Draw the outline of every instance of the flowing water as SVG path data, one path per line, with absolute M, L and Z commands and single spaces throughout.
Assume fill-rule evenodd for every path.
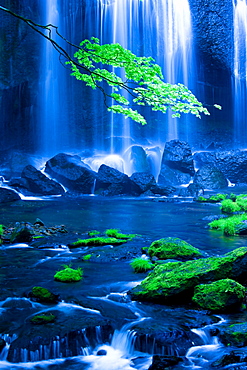
M 146 274 L 134 274 L 128 262 L 120 259 L 98 262 L 81 262 L 81 248 L 70 250 L 66 247 L 67 243 L 77 239 L 79 234 L 95 228 L 102 232 L 107 228 L 120 228 L 122 232 L 139 234 L 143 237 L 128 245 L 132 253 L 136 247 L 139 254 L 142 247 L 147 246 L 154 240 L 168 236 L 180 237 L 210 255 L 221 255 L 245 244 L 245 238 L 227 238 L 216 232 L 210 232 L 207 227 L 207 216 L 220 213 L 219 206 L 210 204 L 157 202 L 153 199 L 117 199 L 84 196 L 83 198 L 69 201 L 61 198 L 39 201 L 21 201 L 16 203 L 1 205 L 1 223 L 6 224 L 17 221 L 33 222 L 38 218 L 42 219 L 47 226 L 65 224 L 70 236 L 64 235 L 57 243 L 57 247 L 52 243 L 41 249 L 25 244 L 5 245 L 0 248 L 1 269 L 0 278 L 1 301 L 0 306 L 0 319 L 1 337 L 7 343 L 1 354 L 0 369 L 37 369 L 55 370 L 59 369 L 112 370 L 147 370 L 152 360 L 152 354 L 184 355 L 184 362 L 174 369 L 210 369 L 210 364 L 224 352 L 225 348 L 212 333 L 212 328 L 222 325 L 224 318 L 214 318 L 213 322 L 205 312 L 197 312 L 186 308 L 170 307 L 132 302 L 126 293 L 143 279 Z M 84 272 L 82 281 L 74 284 L 65 284 L 54 281 L 53 275 L 64 263 L 82 267 Z M 50 305 L 34 302 L 25 296 L 35 285 L 45 286 L 60 295 L 62 302 Z M 57 317 L 55 325 L 30 326 L 29 320 L 34 314 L 53 312 Z M 105 318 L 115 323 L 114 331 L 104 329 Z M 83 324 L 85 318 L 94 322 L 95 328 L 88 330 Z M 151 334 L 153 330 L 162 333 L 162 341 Z M 37 338 L 47 338 L 36 347 Z
M 66 38 L 74 43 L 79 44 L 84 38 L 98 37 L 101 43 L 119 43 L 124 47 L 130 50 L 138 56 L 152 56 L 161 67 L 164 75 L 164 81 L 172 83 L 183 83 L 193 90 L 196 72 L 194 61 L 192 29 L 190 9 L 188 0 L 147 0 L 85 1 L 84 5 L 80 1 L 62 2 L 55 0 L 46 0 L 44 4 L 47 23 L 51 22 L 58 25 L 60 31 Z M 73 142 L 77 142 L 76 147 L 80 150 L 88 147 L 105 156 L 118 154 L 122 156 L 126 149 L 134 143 L 144 145 L 148 148 L 156 146 L 163 148 L 165 141 L 180 137 L 189 140 L 189 128 L 186 122 L 186 117 L 181 118 L 179 125 L 176 119 L 172 119 L 170 114 L 165 115 L 142 108 L 149 123 L 148 127 L 143 127 L 141 133 L 139 125 L 116 114 L 107 113 L 102 94 L 84 87 L 82 83 L 77 81 L 69 75 L 69 70 L 61 71 L 61 64 L 58 56 L 50 45 L 46 45 L 43 54 L 42 66 L 47 65 L 40 78 L 45 81 L 45 87 L 42 91 L 41 123 L 42 131 L 41 141 L 43 153 L 50 153 L 68 146 L 73 151 Z M 81 137 L 74 137 L 73 125 L 81 128 Z M 71 130 L 68 136 L 65 131 L 69 120 Z M 74 53 L 76 49 L 70 49 L 70 54 Z M 66 101 L 69 106 L 67 113 Z M 66 81 L 63 79 L 66 73 Z
M 237 147 L 246 147 L 246 141 L 247 133 L 246 122 L 247 110 L 246 103 L 247 97 L 246 93 L 247 89 L 247 5 L 246 0 L 233 0 L 234 14 L 234 109 L 235 131 L 235 143 Z

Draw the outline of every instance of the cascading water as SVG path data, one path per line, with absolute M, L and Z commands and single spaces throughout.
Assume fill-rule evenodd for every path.
M 193 90 L 195 75 L 193 56 L 192 30 L 190 9 L 188 0 L 96 0 L 94 1 L 85 1 L 84 7 L 79 3 L 63 4 L 61 13 L 66 16 L 63 26 L 67 38 L 79 43 L 85 38 L 98 37 L 101 43 L 119 43 L 124 47 L 130 50 L 138 56 L 152 56 L 161 67 L 164 75 L 164 80 L 171 83 L 183 83 Z M 73 101 L 69 112 L 79 119 L 77 123 L 83 118 L 83 126 L 81 130 L 84 136 L 82 142 L 95 149 L 101 158 L 96 158 L 97 164 L 93 165 L 94 169 L 100 161 L 104 163 L 109 160 L 109 155 L 119 155 L 112 167 L 119 168 L 119 164 L 122 160 L 124 152 L 133 144 L 140 145 L 146 150 L 156 146 L 162 149 L 166 141 L 177 138 L 184 140 L 189 140 L 188 133 L 187 118 L 175 119 L 169 114 L 163 114 L 155 112 L 151 112 L 149 108 L 143 108 L 143 113 L 147 119 L 148 125 L 140 129 L 140 125 L 135 123 L 116 114 L 107 113 L 106 108 L 103 103 L 103 95 L 98 95 L 97 91 L 92 92 L 80 84 L 80 88 L 71 90 L 70 96 L 74 95 L 76 100 L 82 92 L 82 100 L 88 99 L 84 103 L 84 111 L 80 114 L 73 106 Z M 157 167 L 160 160 L 160 154 L 149 156 L 149 162 L 153 158 L 155 163 L 151 163 L 154 176 L 158 172 Z M 124 164 L 124 171 L 129 174 L 133 172 L 129 165 Z M 110 157 L 111 163 L 114 157 Z
M 188 0 L 117 0 L 111 1 L 101 0 L 63 3 L 56 0 L 47 0 L 47 21 L 59 25 L 59 30 L 68 39 L 78 44 L 85 38 L 98 37 L 101 43 L 119 43 L 124 47 L 130 50 L 138 56 L 152 56 L 162 68 L 165 81 L 172 83 L 183 83 L 193 90 L 193 82 L 195 75 L 193 59 L 191 21 L 190 9 Z M 101 93 L 89 89 L 69 75 L 68 71 L 63 71 L 67 76 L 67 95 L 61 95 L 64 90 L 63 81 L 57 68 L 58 56 L 52 54 L 48 44 L 44 52 L 46 60 L 50 60 L 44 73 L 46 77 L 46 90 L 45 95 L 46 108 L 43 114 L 44 126 L 42 139 L 44 152 L 51 151 L 55 152 L 66 146 L 66 137 L 69 136 L 71 141 L 75 143 L 75 148 L 70 142 L 70 149 L 82 150 L 86 147 L 93 148 L 101 155 L 118 155 L 122 156 L 126 149 L 133 144 L 140 145 L 146 149 L 158 145 L 161 149 L 167 140 L 178 138 L 188 140 L 186 129 L 186 117 L 179 120 L 171 118 L 171 114 L 163 114 L 155 112 L 151 112 L 149 108 L 143 108 L 143 113 L 147 119 L 149 125 L 140 129 L 140 125 L 118 115 L 107 112 Z M 69 112 L 70 132 L 68 136 L 64 133 L 60 134 L 62 127 L 66 127 L 66 115 L 64 103 L 69 100 Z M 70 49 L 71 55 L 76 50 Z
M 247 129 L 246 121 L 247 113 L 247 108 L 246 103 L 247 95 L 246 90 L 247 92 L 247 5 L 246 0 L 233 0 L 234 14 L 234 111 L 235 133 L 235 144 L 239 147 L 246 147 Z
M 143 1 L 137 0 L 105 1 L 99 0 L 98 3 L 100 18 L 100 33 L 99 37 L 102 43 L 119 43 L 139 56 L 152 56 L 162 68 L 165 81 L 172 83 L 183 83 L 192 87 L 192 78 L 193 68 L 191 18 L 189 4 L 187 0 L 174 0 L 170 1 L 166 0 L 159 1 L 155 0 L 147 0 Z M 114 152 L 114 136 L 119 136 L 127 138 L 133 135 L 132 123 L 128 120 L 122 119 L 118 124 L 121 128 L 116 127 L 116 118 L 114 114 L 111 119 L 111 152 Z M 166 129 L 166 139 L 173 139 L 178 138 L 177 122 L 168 115 L 168 129 Z M 160 129 L 161 124 L 158 123 L 154 133 L 153 138 L 156 142 L 163 143 L 164 137 L 160 137 L 162 129 Z M 159 115 L 158 120 L 162 122 L 167 120 L 164 115 Z M 123 150 L 129 146 L 130 142 L 125 139 Z
M 52 155 L 68 145 L 67 115 L 66 98 L 65 89 L 66 91 L 65 78 L 66 69 L 62 65 L 63 61 L 59 57 L 58 53 L 49 41 L 45 40 L 43 42 L 43 49 L 40 68 L 41 69 L 40 90 L 39 94 L 40 98 L 40 113 L 39 117 L 40 123 L 40 130 L 37 148 L 43 155 Z M 43 2 L 44 22 L 46 25 L 51 24 L 55 26 L 60 30 L 59 1 L 57 0 L 47 0 Z M 61 40 L 58 41 L 58 37 L 54 28 L 53 27 L 51 34 L 46 35 L 50 37 L 61 44 Z

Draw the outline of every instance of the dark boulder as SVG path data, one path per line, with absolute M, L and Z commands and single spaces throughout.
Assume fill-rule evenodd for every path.
M 13 190 L 5 188 L 0 188 L 0 203 L 4 203 L 16 201 L 21 199 L 21 198 L 18 193 L 17 193 Z
M 195 183 L 191 183 L 186 187 L 184 187 L 178 190 L 177 194 L 179 195 L 177 196 L 188 197 L 198 197 L 198 196 L 203 194 L 204 192 L 204 187 L 200 184 Z
M 131 175 L 130 179 L 136 186 L 137 191 L 138 189 L 139 194 L 143 193 L 150 189 L 151 187 L 156 186 L 156 182 L 154 177 L 151 173 L 147 172 L 136 172 Z
M 10 242 L 13 243 L 27 243 L 31 242 L 35 233 L 33 229 L 32 225 L 26 222 L 16 222 L 15 227 L 11 234 L 10 238 Z
M 222 171 L 221 171 L 217 168 L 211 165 L 204 165 L 202 168 L 197 171 L 194 177 L 194 184 L 198 184 L 205 188 L 210 189 L 220 189 L 227 188 L 228 186 L 228 182 L 225 176 Z
M 231 150 L 233 151 L 213 152 L 202 152 L 194 154 L 194 159 L 197 167 L 201 167 L 204 165 L 209 165 L 217 167 L 232 183 L 247 183 L 247 151 L 243 150 Z
M 152 363 L 148 370 L 161 370 L 170 369 L 170 366 L 175 366 L 175 365 L 184 360 L 180 357 L 176 356 L 170 356 L 154 355 L 153 358 Z
M 87 194 L 91 194 L 94 184 L 96 177 L 96 173 L 89 168 L 86 164 L 82 162 L 80 157 L 75 155 L 75 156 L 63 153 L 60 153 L 55 156 L 46 162 L 45 171 L 48 174 L 70 190 L 79 193 Z
M 99 169 L 97 178 L 95 186 L 95 194 L 114 196 L 115 195 L 124 195 L 124 194 L 128 195 L 132 194 L 133 190 L 133 184 L 129 177 L 125 174 L 113 168 L 106 165 L 102 164 Z
M 53 180 L 49 178 L 30 164 L 23 169 L 21 176 L 22 179 L 26 182 L 27 186 L 27 190 L 32 193 L 42 195 L 57 195 L 62 194 L 65 192 L 63 188 L 60 184 Z
M 168 165 L 162 164 L 161 167 L 160 173 L 158 179 L 158 183 L 163 185 L 170 186 L 174 186 L 184 184 L 188 184 L 191 180 L 191 176 L 187 173 L 182 172 L 176 169 L 172 169 L 167 166 Z
M 172 169 L 175 169 L 188 174 L 191 176 L 193 176 L 195 172 L 193 158 L 192 154 L 191 149 L 188 143 L 182 141 L 176 140 L 171 140 L 165 144 L 165 146 L 162 159 L 162 164 L 167 166 Z
M 155 184 L 157 185 L 153 185 L 150 189 L 151 192 L 155 195 L 168 196 L 175 192 L 177 190 L 172 186 L 168 186 L 170 185 L 164 186 L 166 185 Z

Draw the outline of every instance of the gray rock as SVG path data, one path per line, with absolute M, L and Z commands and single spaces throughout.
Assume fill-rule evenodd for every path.
M 63 194 L 65 191 L 63 187 L 60 184 L 44 175 L 44 174 L 31 165 L 27 165 L 23 170 L 21 176 L 22 179 L 24 179 L 27 185 L 27 190 L 31 192 L 32 193 L 42 195 L 54 195 Z
M 86 164 L 82 162 L 79 156 L 74 156 L 64 153 L 60 153 L 55 156 L 46 162 L 45 171 L 48 174 L 70 190 L 80 193 L 87 194 L 91 194 L 97 174 L 89 168 Z
M 228 186 L 228 182 L 225 176 L 222 171 L 215 167 L 210 165 L 206 165 L 197 171 L 194 177 L 194 184 L 198 184 L 205 188 L 210 189 L 220 189 L 227 188 Z
M 0 203 L 4 203 L 16 201 L 21 199 L 21 198 L 18 193 L 17 193 L 13 190 L 5 188 L 0 188 Z
M 114 196 L 115 195 L 124 195 L 124 194 L 128 195 L 132 194 L 133 190 L 133 184 L 129 177 L 125 174 L 113 168 L 106 165 L 102 164 L 99 169 L 97 178 L 95 186 L 95 194 Z

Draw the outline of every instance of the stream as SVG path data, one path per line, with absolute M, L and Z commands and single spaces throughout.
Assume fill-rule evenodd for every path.
M 213 369 L 211 363 L 230 350 L 222 345 L 217 335 L 217 328 L 229 321 L 234 323 L 235 315 L 209 315 L 204 311 L 196 311 L 189 307 L 172 307 L 131 301 L 127 293 L 131 288 L 140 283 L 147 274 L 135 274 L 129 264 L 132 257 L 141 255 L 141 248 L 149 246 L 152 241 L 165 237 L 172 236 L 184 239 L 210 256 L 221 255 L 241 246 L 245 246 L 245 238 L 223 237 L 219 232 L 212 232 L 207 227 L 207 217 L 220 214 L 219 205 L 187 202 L 162 202 L 149 198 L 138 199 L 86 197 L 70 200 L 62 199 L 29 200 L 1 205 L 1 218 L 0 223 L 7 226 L 18 221 L 34 222 L 38 217 L 48 226 L 65 224 L 68 234 L 53 238 L 42 248 L 38 245 L 27 244 L 3 245 L 0 249 L 0 342 L 4 340 L 5 345 L 0 355 L 0 369 L 40 369 L 55 370 L 59 369 L 82 370 L 147 370 L 152 362 L 152 355 L 157 354 L 183 357 L 183 361 L 171 368 L 178 370 L 187 369 Z M 79 235 L 96 229 L 102 232 L 109 228 L 117 228 L 125 233 L 138 234 L 136 238 L 121 253 L 109 246 L 96 251 L 94 259 L 84 262 L 81 257 L 86 252 L 82 248 L 68 249 L 67 244 L 78 239 Z M 54 273 L 60 269 L 62 265 L 70 265 L 83 268 L 83 279 L 79 282 L 67 284 L 54 281 Z M 33 286 L 42 286 L 59 295 L 60 299 L 58 303 L 48 304 L 39 303 L 30 299 L 29 294 Z M 56 320 L 55 324 L 33 325 L 29 321 L 33 315 L 46 312 L 55 314 Z M 221 368 L 244 369 L 242 364 Z

